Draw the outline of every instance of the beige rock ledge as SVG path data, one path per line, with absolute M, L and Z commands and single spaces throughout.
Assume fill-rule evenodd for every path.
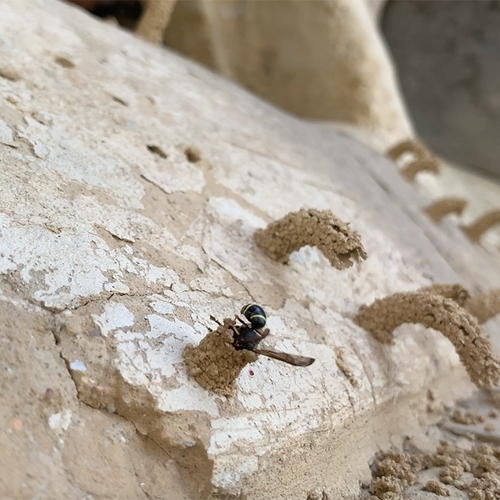
M 357 496 L 360 480 L 369 476 L 368 462 L 373 453 L 406 433 L 418 433 L 427 387 L 443 388 L 446 399 L 471 388 L 449 341 L 418 326 L 401 325 L 395 345 L 383 346 L 352 321 L 360 306 L 391 293 L 421 288 L 435 282 L 461 282 L 474 292 L 498 286 L 500 279 L 486 254 L 469 244 L 460 231 L 441 233 L 420 210 L 426 203 L 396 175 L 392 164 L 354 141 L 323 127 L 292 119 L 196 65 L 63 4 L 47 0 L 4 0 L 0 5 L 0 49 L 3 75 L 17 74 L 18 79 L 0 77 L 0 266 L 1 362 L 7 380 L 1 393 L 0 497 L 200 499 L 204 498 L 303 499 L 320 491 L 333 498 Z M 181 355 L 187 343 L 196 344 L 216 325 L 209 317 L 230 318 L 251 300 L 265 306 L 271 333 L 264 346 L 317 358 L 310 368 L 299 368 L 260 358 L 241 373 L 236 397 L 226 398 L 209 393 L 188 377 Z M 272 261 L 260 252 L 253 240 L 255 230 L 299 208 L 329 209 L 361 235 L 368 259 L 344 271 L 333 269 L 318 250 L 306 247 L 291 255 L 287 266 Z M 342 353 L 342 371 L 337 368 L 336 353 Z

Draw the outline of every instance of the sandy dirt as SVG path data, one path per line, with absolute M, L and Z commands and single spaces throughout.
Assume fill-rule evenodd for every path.
M 429 393 L 428 413 L 444 411 L 444 416 L 434 425 L 428 427 L 425 440 L 407 439 L 402 450 L 385 450 L 375 457 L 371 465 L 372 481 L 363 484 L 363 492 L 359 499 L 382 500 L 428 500 L 443 496 L 451 499 L 492 500 L 500 497 L 500 391 L 476 391 L 471 398 L 459 401 L 452 408 L 439 408 L 440 404 L 435 400 L 432 392 Z

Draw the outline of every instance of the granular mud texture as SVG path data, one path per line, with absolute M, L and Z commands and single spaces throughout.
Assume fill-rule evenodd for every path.
M 236 380 L 242 369 L 249 363 L 257 360 L 257 354 L 248 350 L 237 350 L 232 346 L 234 321 L 229 319 L 224 319 L 224 323 L 201 340 L 200 344 L 196 347 L 190 344 L 186 345 L 183 356 L 189 375 L 195 379 L 202 387 L 219 395 L 231 396 L 235 394 L 237 389 Z
M 392 451 L 380 454 L 372 467 L 373 478 L 369 490 L 372 499 L 393 500 L 406 498 L 405 491 L 408 487 L 413 486 L 423 491 L 429 491 L 441 496 L 450 496 L 450 491 L 445 485 L 467 492 L 469 499 L 479 500 L 496 499 L 500 498 L 500 447 L 494 447 L 487 444 L 482 444 L 470 449 L 464 449 L 442 440 L 433 454 L 397 452 Z M 419 473 L 423 470 L 437 468 L 437 478 L 428 480 L 419 488 Z
M 483 323 L 492 317 L 500 313 L 500 289 L 492 289 L 487 292 L 471 297 L 468 291 L 461 284 L 435 284 L 417 291 L 424 292 L 434 293 L 453 300 L 459 305 L 464 308 L 470 313 L 477 318 L 479 323 Z
M 433 293 L 423 292 L 407 292 L 396 294 L 377 300 L 369 306 L 363 306 L 355 319 L 356 323 L 374 335 L 382 343 L 394 343 L 393 330 L 404 323 L 419 323 L 428 328 L 432 328 L 439 331 L 452 342 L 459 357 L 473 383 L 479 387 L 486 389 L 498 384 L 500 380 L 500 363 L 493 353 L 489 340 L 474 316 L 458 305 L 455 301 Z
M 281 219 L 269 224 L 266 229 L 260 229 L 255 232 L 254 238 L 260 249 L 271 259 L 285 263 L 291 253 L 306 245 L 315 246 L 319 248 L 333 267 L 341 270 L 352 266 L 354 262 L 366 259 L 367 255 L 362 245 L 360 235 L 349 227 L 349 223 L 345 223 L 333 215 L 330 210 L 302 209 L 297 212 L 290 213 Z
M 435 480 L 431 480 L 426 483 L 426 484 L 424 488 L 425 490 L 436 494 L 436 495 L 443 496 L 451 496 L 449 491 L 446 487 L 445 488 L 441 482 Z
M 470 298 L 470 294 L 462 285 L 458 284 L 435 284 L 430 286 L 422 288 L 417 291 L 422 292 L 426 292 L 436 294 L 441 296 L 447 298 L 454 300 L 457 304 L 464 308 Z
M 464 413 L 457 409 L 452 413 L 451 418 L 454 422 L 466 425 L 476 424 L 479 423 L 483 423 L 485 419 L 482 415 L 476 413 L 470 412 L 466 412 Z
M 500 313 L 500 289 L 492 289 L 492 290 L 474 297 L 467 303 L 467 309 L 477 318 L 480 323 L 483 323 L 492 317 Z

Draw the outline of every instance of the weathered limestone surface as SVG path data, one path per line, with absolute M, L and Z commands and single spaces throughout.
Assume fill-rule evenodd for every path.
M 467 389 L 464 372 L 448 340 L 414 326 L 401 326 L 394 347 L 383 346 L 352 321 L 360 305 L 389 294 L 445 281 L 462 283 L 473 291 L 499 286 L 500 276 L 491 259 L 452 228 L 440 232 L 420 210 L 427 202 L 395 174 L 394 165 L 329 127 L 292 119 L 200 67 L 63 4 L 46 0 L 4 0 L 0 6 L 0 340 L 1 385 L 0 398 L 0 498 L 200 498 L 303 499 L 321 490 L 335 498 L 358 494 L 359 479 L 368 475 L 368 458 L 403 433 L 418 432 L 418 404 L 429 385 Z M 304 370 L 262 358 L 241 373 L 238 394 L 231 399 L 211 394 L 189 379 L 181 356 L 186 343 L 196 344 L 216 325 L 209 317 L 230 317 L 249 301 L 261 303 L 269 314 L 267 346 L 315 357 L 317 362 Z M 259 251 L 252 237 L 255 230 L 301 207 L 331 211 L 360 234 L 368 259 L 340 273 L 317 250 L 306 248 L 292 255 L 288 266 L 271 261 Z M 337 352 L 349 377 L 336 368 Z

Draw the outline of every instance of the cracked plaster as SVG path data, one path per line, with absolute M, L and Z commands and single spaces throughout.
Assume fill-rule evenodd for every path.
M 213 466 L 210 482 L 217 492 L 237 496 L 246 487 L 252 499 L 256 472 L 264 478 L 263 457 L 273 456 L 294 440 L 304 440 L 318 432 L 334 433 L 354 419 L 398 397 L 422 391 L 431 381 L 461 367 L 448 341 L 430 332 L 414 336 L 415 326 L 402 325 L 398 343 L 390 347 L 380 346 L 351 319 L 360 305 L 392 293 L 430 285 L 429 277 L 410 262 L 395 242 L 379 229 L 373 216 L 360 207 L 342 186 L 271 156 L 254 153 L 227 141 L 241 125 L 242 117 L 248 117 L 248 134 L 262 126 L 271 128 L 285 118 L 237 89 L 180 58 L 134 39 L 131 35 L 87 18 L 80 27 L 84 15 L 59 4 L 37 0 L 6 0 L 0 7 L 0 29 L 4 51 L 18 55 L 19 81 L 0 79 L 0 93 L 14 97 L 1 104 L 0 185 L 7 187 L 0 196 L 0 271 L 5 282 L 2 299 L 16 302 L 21 298 L 54 313 L 61 327 L 55 332 L 79 393 L 80 400 L 96 408 L 113 408 L 165 449 L 202 449 Z M 214 325 L 210 317 L 231 317 L 248 301 L 256 301 L 265 307 L 271 332 L 265 346 L 315 357 L 317 363 L 303 370 L 261 358 L 239 375 L 237 397 L 229 399 L 210 394 L 188 378 L 181 354 L 187 343 L 197 344 Z M 359 232 L 369 259 L 339 273 L 316 249 L 307 247 L 292 255 L 288 267 L 268 260 L 253 243 L 253 231 L 300 207 L 328 209 Z M 335 366 L 335 349 L 341 348 L 357 387 Z M 71 425 L 70 412 L 51 415 L 48 425 L 63 431 Z M 184 433 L 163 419 L 176 417 L 200 423 Z M 203 161 L 192 162 L 182 153 L 184 144 L 194 144 L 201 152 Z M 64 69 L 54 61 L 62 55 L 75 65 Z M 146 148 L 157 144 L 166 155 L 163 159 Z M 24 37 L 18 37 L 20 15 L 22 11 Z M 154 194 L 150 209 L 145 202 Z M 274 147 L 271 137 L 265 147 Z

